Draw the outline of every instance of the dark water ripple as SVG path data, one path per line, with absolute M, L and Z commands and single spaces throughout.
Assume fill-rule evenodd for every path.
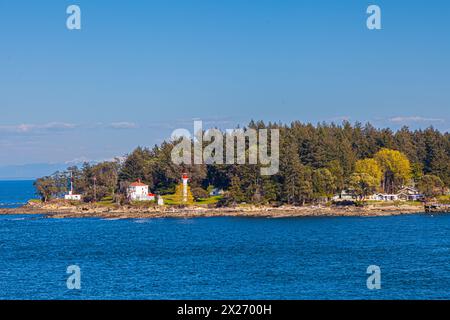
M 125 220 L 67 219 L 59 220 L 16 216 L 0 217 L 0 299 L 89 299 L 93 298 L 112 299 L 247 299 L 450 299 L 449 255 L 450 251 L 450 216 L 413 215 L 409 216 L 368 218 L 296 218 L 292 219 L 236 218 L 202 218 L 186 220 L 168 219 L 131 219 Z M 73 264 L 80 265 L 82 272 L 82 288 L 79 292 L 66 289 L 66 267 Z M 366 288 L 366 270 L 369 265 L 379 265 L 382 271 L 382 290 L 371 291 Z

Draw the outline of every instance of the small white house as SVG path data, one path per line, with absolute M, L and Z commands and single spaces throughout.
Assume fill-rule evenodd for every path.
M 385 194 L 381 193 L 375 194 L 371 196 L 368 198 L 369 200 L 384 201 L 418 201 L 423 199 L 424 197 L 417 189 L 410 187 L 404 187 L 404 188 L 400 190 L 397 194 Z
M 384 201 L 398 201 L 399 199 L 398 195 L 396 194 L 385 194 L 379 193 L 381 194 L 375 194 L 369 197 L 369 200 Z
M 215 188 L 214 189 L 213 188 L 209 194 L 211 196 L 217 196 L 222 195 L 224 194 L 224 190 L 223 189 Z
M 157 199 L 157 203 L 159 206 L 163 206 L 164 204 L 164 200 L 162 196 L 158 195 Z
M 336 195 L 331 199 L 336 202 L 345 201 L 351 201 L 355 200 L 355 197 L 349 192 L 345 190 L 338 194 Z
M 77 194 L 73 194 L 73 191 L 69 191 L 69 194 L 65 195 L 64 198 L 66 200 L 77 201 L 81 201 L 81 195 Z
M 148 185 L 144 184 L 139 179 L 137 182 L 131 183 L 127 190 L 127 195 L 129 200 L 136 201 L 154 201 L 155 199 L 155 195 L 151 193 L 149 193 L 149 189 Z

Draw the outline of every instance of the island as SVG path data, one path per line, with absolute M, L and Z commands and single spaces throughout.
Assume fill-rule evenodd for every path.
M 296 121 L 288 125 L 251 121 L 245 128 L 222 132 L 215 130 L 215 142 L 206 143 L 211 140 L 208 131 L 194 132 L 196 139 L 185 137 L 164 142 L 151 148 L 138 147 L 124 157 L 96 163 L 84 163 L 81 167 L 72 166 L 61 172 L 37 179 L 34 184 L 38 198 L 19 208 L 0 210 L 0 214 L 44 214 L 49 217 L 99 217 L 110 218 L 231 216 L 254 217 L 356 216 L 380 216 L 419 213 L 432 213 L 449 212 L 450 198 L 450 135 L 431 128 L 412 131 L 406 127 L 394 132 L 388 129 L 378 129 L 370 125 L 344 123 L 340 125 L 322 123 L 315 126 Z M 266 143 L 262 146 L 252 144 L 257 132 L 262 133 Z

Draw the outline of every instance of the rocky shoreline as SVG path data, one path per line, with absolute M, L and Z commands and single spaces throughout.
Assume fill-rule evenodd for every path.
M 273 218 L 296 217 L 365 217 L 388 216 L 422 213 L 426 212 L 423 206 L 403 205 L 398 206 L 392 205 L 377 206 L 371 205 L 362 207 L 348 206 L 306 206 L 302 207 L 288 206 L 275 207 L 263 206 L 252 206 L 220 208 L 196 207 L 177 208 L 171 207 L 144 207 L 122 206 L 105 207 L 92 205 L 88 204 L 84 205 L 72 205 L 64 203 L 50 203 L 46 204 L 38 203 L 30 203 L 22 207 L 11 209 L 0 209 L 0 215 L 25 214 L 42 214 L 49 218 L 96 218 L 117 219 L 140 218 L 183 218 L 206 217 L 268 217 Z

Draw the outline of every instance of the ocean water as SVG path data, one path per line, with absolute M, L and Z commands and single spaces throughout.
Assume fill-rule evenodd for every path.
M 33 184 L 34 181 L 28 180 L 21 181 L 0 181 L 0 208 L 11 208 L 18 207 L 25 204 L 30 199 L 38 198 L 37 197 Z
M 248 218 L 144 219 L 109 220 L 87 218 L 79 219 L 48 219 L 42 216 L 0 216 L 0 299 L 450 299 L 450 215 L 416 215 L 368 218 L 286 218 L 280 219 Z M 366 282 L 369 276 L 366 272 L 369 265 L 378 265 L 381 270 L 381 290 L 368 290 Z M 66 283 L 69 276 L 66 272 L 69 265 L 78 265 L 81 271 L 81 290 L 68 290 Z M 4 183 L 0 183 L 0 195 L 5 196 Z

